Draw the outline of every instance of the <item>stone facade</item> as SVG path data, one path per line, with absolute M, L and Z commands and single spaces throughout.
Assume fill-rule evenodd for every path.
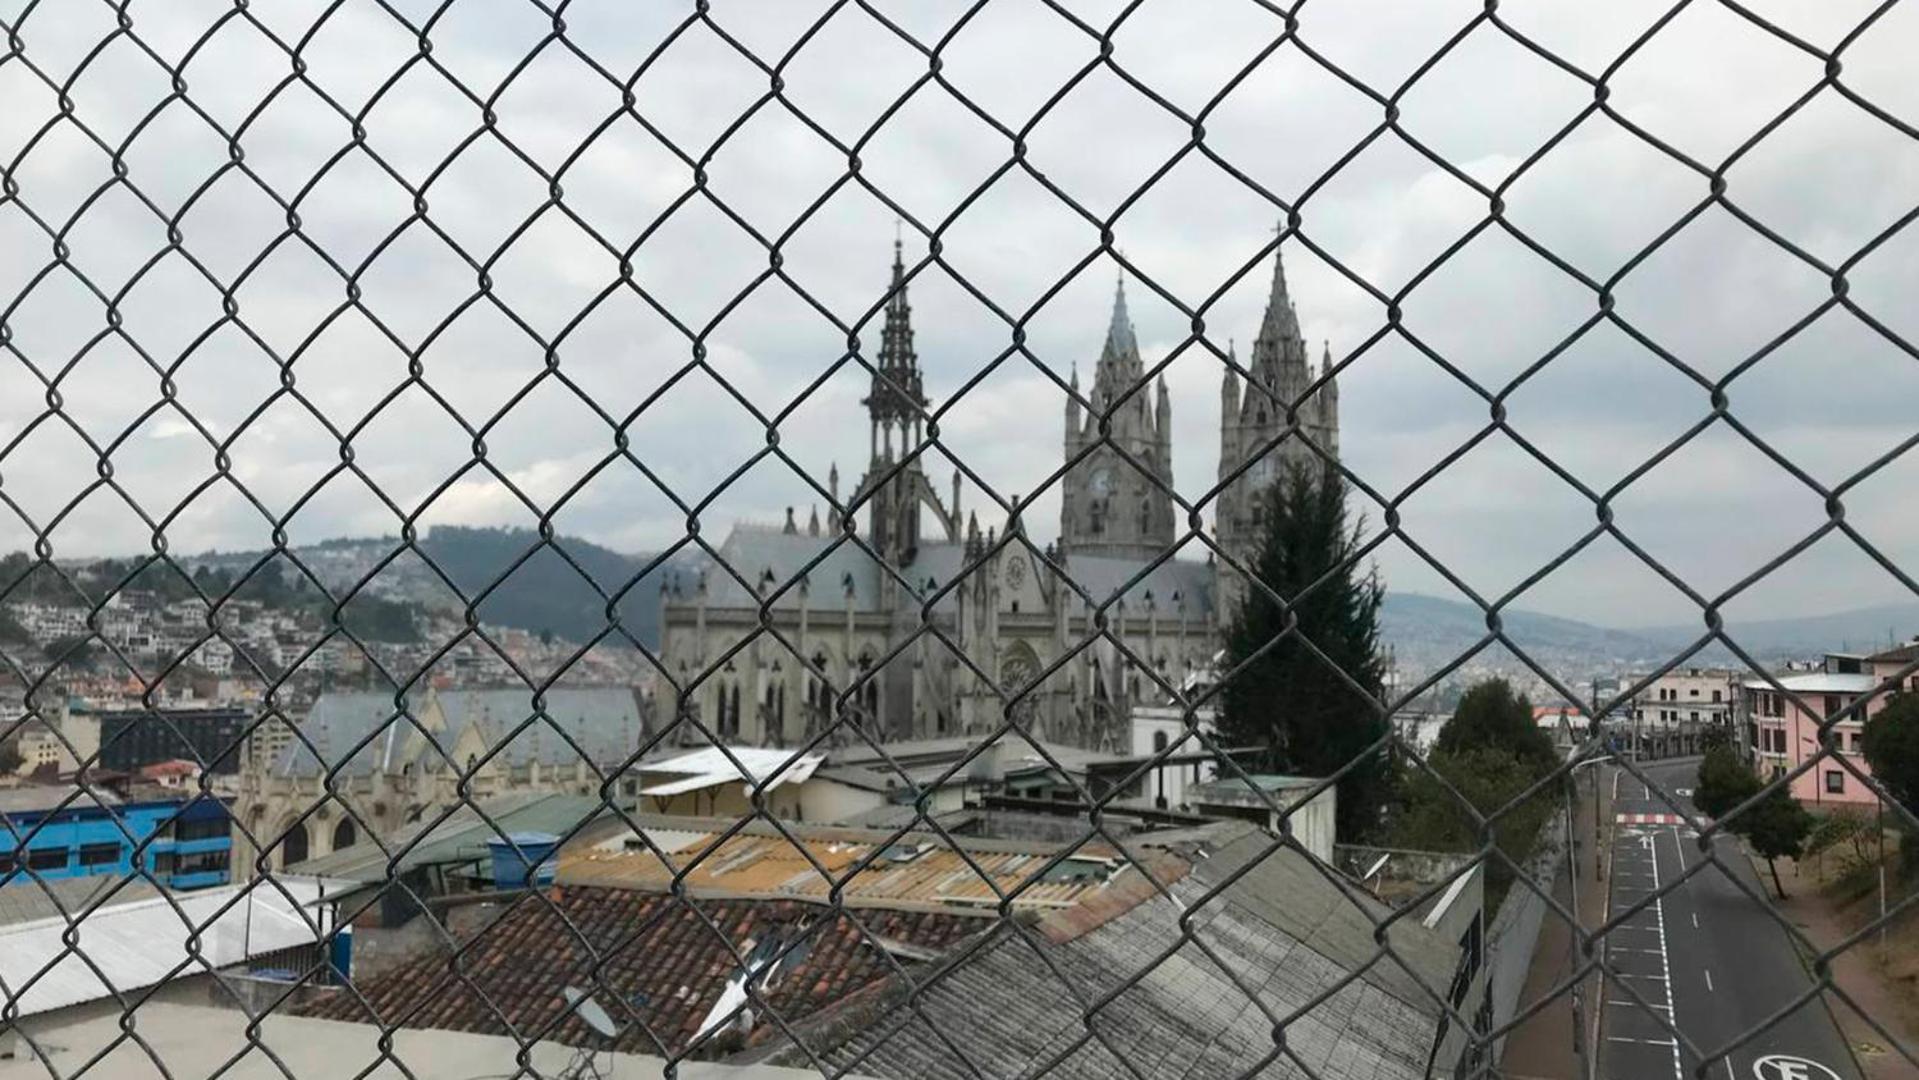
M 1089 408 L 1082 419 L 1076 366 L 1070 383 L 1074 392 L 1065 406 L 1064 460 L 1077 461 L 1063 481 L 1060 547 L 1064 552 L 1150 560 L 1173 546 L 1175 534 L 1171 456 L 1171 406 L 1164 378 L 1149 386 L 1135 333 L 1127 312 L 1123 283 L 1117 292 L 1106 341 L 1096 367 Z
M 1215 509 L 1215 532 L 1220 548 L 1247 566 L 1255 558 L 1263 523 L 1264 492 L 1290 468 L 1319 468 L 1338 456 L 1339 398 L 1329 345 L 1324 348 L 1319 369 L 1311 365 L 1281 264 L 1276 260 L 1271 292 L 1244 386 L 1233 366 L 1226 368 L 1221 387 L 1221 441 L 1218 476 L 1222 487 Z M 1219 616 L 1225 621 L 1236 610 L 1245 589 L 1232 567 L 1221 567 Z
M 626 761 L 645 739 L 646 726 L 639 698 L 628 688 L 547 689 L 536 715 L 531 691 L 521 689 L 425 691 L 408 696 L 405 715 L 398 714 L 391 692 L 324 693 L 299 724 L 299 733 L 272 760 L 248 754 L 234 806 L 234 877 L 248 877 L 257 854 L 247 834 L 267 845 L 282 837 L 267 858 L 278 869 L 344 848 L 372 833 L 386 840 L 461 803 L 462 776 L 468 774 L 466 799 L 477 803 L 516 791 L 598 795 L 603 775 Z
M 1089 397 L 1066 406 L 1063 451 L 1073 466 L 1063 480 L 1060 542 L 1040 549 L 1016 518 L 1002 534 L 961 513 L 959 475 L 944 499 L 922 467 L 926 400 L 914 347 L 903 261 L 896 246 L 877 369 L 869 395 L 870 463 L 855 492 L 841 504 L 837 466 L 828 475 L 832 502 L 868 519 L 862 543 L 852 543 L 835 511 L 800 526 L 790 510 L 783 526 L 738 525 L 720 546 L 718 562 L 663 587 L 663 705 L 687 719 L 677 737 L 771 746 L 796 745 L 831 730 L 830 741 L 903 739 L 992 733 L 1012 715 L 1036 738 L 1092 749 L 1128 752 L 1134 707 L 1167 698 L 1163 687 L 1202 677 L 1212 668 L 1230 610 L 1221 607 L 1224 583 L 1212 559 L 1158 559 L 1181 532 L 1172 497 L 1172 410 L 1164 382 L 1149 384 L 1122 288 L 1117 295 Z M 1337 397 L 1328 356 L 1316 372 L 1309 363 L 1283 273 L 1277 269 L 1244 395 L 1229 371 L 1221 436 L 1221 477 L 1251 458 L 1255 468 L 1229 485 L 1217 504 L 1220 543 L 1241 551 L 1258 537 L 1258 492 L 1284 462 L 1320 460 L 1295 437 L 1285 439 L 1288 407 L 1299 401 L 1299 430 L 1329 454 L 1337 451 Z

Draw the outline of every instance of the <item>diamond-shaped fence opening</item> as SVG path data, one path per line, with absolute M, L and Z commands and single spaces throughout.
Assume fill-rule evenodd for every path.
M 637 5 L 529 0 L 184 6 L 38 0 L 0 12 L 0 1076 L 592 1076 L 719 1067 L 869 1077 L 1892 1077 L 1919 1069 L 1909 1008 L 1919 786 L 1919 572 L 1901 485 L 1914 459 L 1907 313 L 1918 128 L 1902 74 L 1914 24 L 1899 0 L 1775 12 L 1721 0 L 1608 10 L 1443 3 L 1387 13 L 1259 0 Z

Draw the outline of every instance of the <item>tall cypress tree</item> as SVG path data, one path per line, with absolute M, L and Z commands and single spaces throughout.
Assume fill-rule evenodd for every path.
M 1384 592 L 1375 571 L 1359 567 L 1353 557 L 1364 541 L 1363 526 L 1348 519 L 1344 482 L 1329 468 L 1291 468 L 1264 493 L 1263 526 L 1254 570 L 1265 589 L 1249 583 L 1227 635 L 1227 680 L 1221 694 L 1220 731 L 1229 746 L 1261 748 L 1255 760 L 1258 770 L 1324 777 L 1345 767 L 1385 734 L 1389 727 L 1378 706 L 1386 671 L 1379 644 L 1378 615 Z M 1389 795 L 1392 771 L 1383 749 L 1356 766 L 1338 785 L 1338 833 L 1343 842 L 1363 839 L 1378 831 L 1381 810 Z M 1278 599 L 1287 601 L 1298 628 L 1267 648 L 1285 630 L 1289 615 Z

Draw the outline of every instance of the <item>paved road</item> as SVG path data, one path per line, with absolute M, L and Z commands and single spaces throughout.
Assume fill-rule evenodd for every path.
M 1662 900 L 1638 912 L 1608 938 L 1609 962 L 1644 1005 L 1609 978 L 1603 992 L 1599 1072 L 1607 1080 L 1682 1080 L 1694 1076 L 1700 1061 L 1660 1022 L 1667 1019 L 1696 1046 L 1710 1054 L 1753 1027 L 1771 1021 L 1765 1033 L 1713 1066 L 1710 1075 L 1738 1080 L 1858 1080 L 1860 1074 L 1824 1004 L 1816 997 L 1782 1018 L 1770 1019 L 1813 985 L 1782 925 L 1717 868 L 1709 865 Z M 1612 912 L 1615 916 L 1702 861 L 1695 832 L 1680 824 L 1633 824 L 1629 818 L 1617 825 L 1610 879 Z M 1618 778 L 1615 815 L 1670 814 L 1672 809 L 1629 774 Z M 1695 782 L 1696 762 L 1650 763 L 1644 769 L 1667 792 L 1689 791 Z M 1716 844 L 1716 857 L 1762 896 L 1761 881 L 1733 840 L 1721 837 Z M 1675 799 L 1688 816 L 1697 812 L 1687 797 Z

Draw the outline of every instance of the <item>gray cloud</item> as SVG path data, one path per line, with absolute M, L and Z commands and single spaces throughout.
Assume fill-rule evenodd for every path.
M 309 38 L 318 2 L 248 9 L 300 51 L 314 82 L 364 121 L 368 150 L 424 194 L 437 236 L 373 157 L 354 149 L 313 180 L 349 139 L 350 124 L 299 83 L 252 115 L 292 65 L 239 17 L 196 46 L 225 4 L 137 8 L 135 33 L 186 74 L 193 102 L 242 136 L 246 166 L 299 210 L 300 235 L 180 101 L 149 124 L 124 155 L 134 184 L 180 223 L 186 249 L 221 285 L 169 254 L 119 302 L 127 333 L 173 376 L 179 404 L 231 451 L 234 476 L 300 539 L 394 531 L 400 520 L 353 475 L 336 475 L 341 447 L 304 404 L 276 394 L 289 356 L 297 392 L 352 441 L 353 459 L 404 512 L 430 523 L 530 524 L 537 515 L 481 468 L 424 502 L 474 456 L 468 426 L 485 429 L 486 459 L 565 530 L 635 550 L 681 538 L 684 515 L 628 462 L 613 461 L 614 431 L 545 367 L 550 346 L 565 377 L 620 422 L 693 361 L 697 334 L 708 366 L 779 427 L 780 444 L 817 478 L 836 460 L 847 491 L 864 463 L 863 370 L 847 365 L 804 398 L 884 291 L 895 213 L 847 174 L 845 158 L 774 100 L 709 149 L 769 89 L 766 75 L 705 26 L 685 31 L 633 87 L 641 122 L 618 114 L 621 93 L 555 41 L 500 86 L 553 26 L 528 3 L 462 0 L 433 25 L 433 58 L 494 108 L 498 129 L 445 159 L 481 126 L 481 109 L 424 62 L 366 104 L 416 53 L 414 34 L 371 5 L 345 5 Z M 1032 492 L 1057 465 L 1062 392 L 1017 353 L 957 400 L 956 390 L 1012 345 L 1011 316 L 1036 360 L 1058 376 L 1097 357 L 1117 267 L 1102 256 L 1036 306 L 1099 242 L 1097 228 L 1018 168 L 975 195 L 1012 152 L 1008 141 L 938 84 L 922 85 L 870 140 L 866 131 L 926 70 L 925 58 L 850 6 L 782 64 L 783 98 L 860 154 L 860 176 L 940 235 L 941 255 L 912 285 L 920 355 L 942 417 L 942 452 L 964 461 L 1002 496 Z M 17 60 L 0 63 L 0 154 L 21 198 L 0 205 L 0 303 L 16 355 L 0 361 L 0 489 L 43 528 L 95 479 L 95 455 L 47 410 L 41 378 L 58 378 L 65 416 L 113 452 L 114 475 L 180 550 L 263 545 L 270 525 L 225 482 L 188 499 L 214 472 L 214 448 L 162 397 L 160 376 L 104 329 L 104 307 L 52 255 L 28 208 L 58 229 L 110 174 L 108 158 L 55 116 L 56 97 Z M 1270 193 L 1303 204 L 1303 234 L 1339 266 L 1289 239 L 1284 254 L 1307 336 L 1346 357 L 1387 326 L 1386 308 L 1348 275 L 1394 295 L 1488 215 L 1487 200 L 1389 132 L 1321 185 L 1320 176 L 1381 123 L 1381 108 L 1291 44 L 1272 54 L 1205 115 L 1206 147 Z M 1169 355 L 1180 492 L 1197 499 L 1216 470 L 1218 351 L 1255 334 L 1270 268 L 1235 277 L 1268 243 L 1281 211 L 1216 163 L 1190 152 L 1119 216 L 1115 241 L 1141 273 L 1128 290 L 1149 361 Z M 1681 363 L 1715 380 L 1831 297 L 1828 280 L 1720 208 L 1710 208 L 1616 284 L 1617 314 Z M 1731 384 L 1732 414 L 1824 484 L 1836 484 L 1912 435 L 1919 363 L 1847 311 L 1834 309 Z M 1919 145 L 1829 90 L 1728 169 L 1728 197 L 1821 260 L 1841 261 L 1913 207 Z M 1725 589 L 1822 523 L 1825 507 L 1806 487 L 1721 424 L 1616 497 L 1619 527 L 1703 591 Z M 1587 485 L 1603 491 L 1711 411 L 1707 390 L 1616 326 L 1602 322 L 1509 396 L 1511 426 Z M 1821 64 L 1714 5 L 1694 5 L 1612 78 L 1614 108 L 1712 167 L 1821 76 Z M 1707 195 L 1707 181 L 1596 114 L 1503 192 L 1510 225 L 1602 282 Z M 1593 318 L 1595 294 L 1493 225 L 1404 296 L 1404 330 L 1494 393 Z M 1508 589 L 1593 527 L 1592 504 L 1498 434 L 1404 501 L 1405 531 L 1487 596 Z M 1481 184 L 1497 184 L 1592 101 L 1591 90 L 1484 24 L 1402 96 L 1405 129 Z M 1389 499 L 1488 423 L 1488 404 L 1395 333 L 1363 351 L 1342 379 L 1346 463 Z M 1112 214 L 1189 139 L 1188 127 L 1109 71 L 1096 70 L 1024 134 L 1032 167 L 1099 218 Z M 1014 131 L 1099 52 L 1097 44 L 1041 5 L 989 4 L 941 48 L 943 77 Z M 1144 4 L 1116 34 L 1114 61 L 1183 110 L 1201 110 L 1281 26 L 1254 3 Z M 706 371 L 692 371 L 631 422 L 631 448 L 682 501 L 696 504 L 766 445 L 766 429 Z M 1317 52 L 1387 95 L 1481 7 L 1435 1 L 1366 11 L 1309 5 L 1300 32 Z M 1536 586 L 1519 604 L 1617 624 L 1680 622 L 1694 609 L 1628 552 L 1605 539 Z M 1776 614 L 1885 602 L 1903 589 L 1845 543 L 1823 542 L 1740 602 Z M 165 245 L 165 226 L 123 190 L 95 201 L 66 234 L 71 266 L 111 294 Z M 1591 72 L 1606 67 L 1665 5 L 1555 2 L 1503 13 L 1515 29 Z M 169 89 L 158 68 L 122 39 L 73 81 L 76 116 L 108 140 L 123 140 Z M 567 6 L 567 41 L 624 79 L 674 30 L 685 10 L 604 2 Z M 1902 72 L 1919 24 L 1899 7 L 1846 52 L 1845 82 L 1911 123 L 1919 96 Z M 1850 298 L 1898 333 L 1919 336 L 1908 298 L 1919 279 L 1919 240 L 1906 231 L 1848 270 Z M 1847 518 L 1895 559 L 1919 557 L 1919 522 L 1898 510 L 1915 468 L 1901 459 L 1848 495 Z M 780 65 L 826 5 L 764 2 L 715 5 L 714 20 L 768 65 Z M 64 81 L 113 24 L 83 4 L 18 26 L 29 59 Z M 771 519 L 818 498 L 787 466 L 767 460 L 718 496 L 704 520 Z M 58 555 L 142 549 L 148 530 L 109 492 L 95 492 L 53 534 Z M 1766 5 L 1766 14 L 1825 48 L 1857 23 L 1864 5 Z M 939 40 L 967 4 L 878 4 L 923 41 Z M 1451 587 L 1398 541 L 1380 551 L 1392 587 L 1445 592 Z M 767 252 L 713 198 L 780 245 L 786 281 L 766 280 Z M 234 293 L 245 328 L 220 323 L 220 291 L 275 242 Z M 340 312 L 346 288 L 313 244 L 357 277 L 367 313 Z M 1058 493 L 1044 493 L 1028 525 L 1051 536 Z M 633 290 L 590 230 L 633 255 Z M 1068 5 L 1097 26 L 1124 7 L 1108 0 Z M 667 143 L 702 161 L 711 192 L 685 199 L 695 172 Z M 27 524 L 0 513 L 0 547 L 28 543 Z M 1191 319 L 1161 293 L 1204 311 L 1205 343 L 1188 345 Z M 514 149 L 560 179 L 566 214 Z M 404 384 L 410 349 L 439 399 Z M 908 260 L 924 260 L 928 243 L 908 226 Z

